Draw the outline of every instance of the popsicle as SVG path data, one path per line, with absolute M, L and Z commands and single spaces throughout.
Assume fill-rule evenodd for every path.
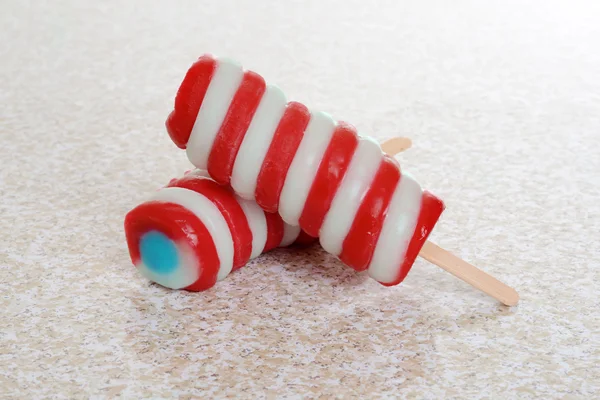
M 398 285 L 405 278 L 419 252 L 444 209 L 443 201 L 422 188 L 411 175 L 401 170 L 396 160 L 383 152 L 378 142 L 371 138 L 359 135 L 351 124 L 336 121 L 325 112 L 311 111 L 300 103 L 287 101 L 282 91 L 275 86 L 266 84 L 262 77 L 231 60 L 205 55 L 197 60 L 188 71 L 177 93 L 174 109 L 166 121 L 167 131 L 175 143 L 186 150 L 189 159 L 197 168 L 205 169 L 216 182 L 225 185 L 229 184 L 240 197 L 255 201 L 266 212 L 278 212 L 287 224 L 300 227 L 311 236 L 318 237 L 323 248 L 357 271 L 365 271 L 384 286 Z
M 204 171 L 195 170 L 178 179 L 174 179 L 165 187 L 160 189 L 148 200 L 127 213 L 124 224 L 129 251 L 133 263 L 145 277 L 165 287 L 193 291 L 206 290 L 255 257 L 276 247 L 287 246 L 294 243 L 307 244 L 315 240 L 301 231 L 300 227 L 284 223 L 278 214 L 266 213 L 254 202 L 240 198 L 229 189 L 214 182 Z

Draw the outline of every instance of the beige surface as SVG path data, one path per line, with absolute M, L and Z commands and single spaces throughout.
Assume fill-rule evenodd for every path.
M 171 6 L 159 1 L 105 2 L 4 0 L 0 11 L 0 187 L 0 396 L 4 398 L 171 397 L 304 397 L 513 398 L 600 398 L 599 228 L 600 218 L 600 14 L 597 2 L 452 2 L 417 2 L 403 4 L 392 0 L 369 6 L 363 1 L 187 2 Z M 329 112 L 379 137 L 402 135 L 413 137 L 415 146 L 399 158 L 404 167 L 448 204 L 432 239 L 515 286 L 523 297 L 519 306 L 508 310 L 424 261 L 419 261 L 403 285 L 389 290 L 350 271 L 319 250 L 304 253 L 279 250 L 266 255 L 204 294 L 167 291 L 140 278 L 128 260 L 121 223 L 124 213 L 188 166 L 184 153 L 174 149 L 162 126 L 181 78 L 192 61 L 204 51 L 234 57 L 282 87 L 289 97 Z

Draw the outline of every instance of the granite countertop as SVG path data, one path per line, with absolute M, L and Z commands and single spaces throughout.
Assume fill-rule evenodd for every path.
M 600 235 L 600 57 L 598 50 L 600 10 L 597 3 L 549 1 L 515 2 L 383 2 L 376 7 L 357 0 L 243 3 L 232 0 L 171 5 L 157 1 L 83 3 L 72 0 L 35 3 L 7 0 L 0 15 L 0 228 L 0 398 L 261 398 L 600 398 Z M 289 98 L 326 111 L 381 139 L 396 135 L 412 137 L 415 146 L 398 159 L 429 190 L 444 199 L 448 206 L 431 239 L 516 288 L 522 296 L 519 306 L 506 308 L 421 259 L 402 285 L 388 289 L 347 268 L 315 246 L 309 250 L 279 249 L 260 257 L 207 292 L 195 293 L 168 290 L 143 280 L 129 261 L 122 224 L 125 213 L 189 167 L 185 154 L 171 143 L 163 128 L 177 88 L 190 63 L 203 52 L 233 57 L 284 89 Z

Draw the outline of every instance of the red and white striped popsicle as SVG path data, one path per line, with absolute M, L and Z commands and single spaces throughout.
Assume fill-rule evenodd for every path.
M 208 289 L 253 258 L 276 247 L 288 246 L 293 243 L 306 244 L 316 240 L 301 231 L 300 227 L 285 224 L 278 214 L 264 212 L 255 202 L 238 197 L 229 189 L 216 183 L 200 170 L 195 170 L 181 178 L 172 180 L 168 186 L 157 191 L 149 200 L 134 208 L 125 216 L 125 229 L 129 251 L 133 263 L 145 277 L 168 288 L 195 291 Z
M 174 109 L 166 120 L 166 127 L 173 141 L 181 148 L 186 148 L 188 157 L 196 167 L 208 170 L 211 177 L 221 184 L 230 184 L 238 195 L 247 199 L 254 199 L 267 212 L 278 212 L 286 223 L 300 227 L 312 236 L 318 236 L 324 249 L 358 271 L 368 270 L 370 276 L 384 285 L 396 285 L 404 279 L 444 208 L 442 201 L 422 188 L 393 158 L 385 155 L 377 141 L 358 135 L 354 127 L 344 122 L 337 122 L 328 114 L 318 111 L 309 111 L 307 107 L 297 102 L 288 102 L 280 89 L 266 83 L 257 73 L 246 71 L 236 62 L 205 55 L 197 60 L 188 71 L 177 93 Z

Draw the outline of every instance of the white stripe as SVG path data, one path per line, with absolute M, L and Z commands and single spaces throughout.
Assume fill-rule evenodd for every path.
M 368 269 L 368 275 L 379 282 L 390 283 L 397 278 L 407 250 L 414 232 L 420 212 L 422 200 L 422 189 L 415 179 L 408 174 L 403 172 L 400 181 L 393 194 L 388 212 L 383 224 L 382 230 L 378 239 L 374 253 Z
M 240 64 L 234 61 L 226 59 L 218 59 L 215 72 L 211 80 L 194 124 L 186 149 L 188 158 L 192 164 L 199 168 L 206 169 L 208 158 L 216 136 L 223 122 L 232 100 L 242 80 L 244 72 Z
M 311 118 L 301 142 L 293 159 L 287 174 L 280 198 L 278 211 L 285 222 L 291 225 L 297 225 L 307 199 L 310 189 L 315 178 L 320 164 L 334 131 L 336 123 L 329 114 L 322 112 L 315 112 Z
M 252 251 L 250 259 L 253 259 L 257 257 L 263 252 L 267 239 L 267 224 L 264 212 L 254 201 L 244 199 L 236 196 L 236 199 L 242 208 L 252 233 Z
M 233 258 L 234 252 L 232 236 L 227 223 L 225 219 L 215 204 L 203 195 L 194 191 L 177 187 L 170 187 L 159 190 L 151 200 L 168 202 L 180 205 L 190 211 L 198 217 L 206 227 L 214 242 L 220 262 L 220 265 L 217 279 L 222 280 L 231 272 L 233 265 Z
M 257 181 L 262 165 L 271 143 L 276 129 L 282 116 L 283 116 L 286 106 L 286 98 L 282 91 L 276 86 L 268 85 L 245 135 L 237 155 L 232 172 L 231 184 L 236 193 L 245 199 L 254 200 Z
M 338 256 L 342 252 L 343 242 L 351 227 L 359 207 L 370 186 L 383 158 L 383 154 L 378 142 L 371 138 L 365 137 L 360 139 L 347 171 L 334 197 L 319 234 L 321 246 L 329 253 Z
M 282 240 L 280 244 L 279 243 L 279 247 L 285 247 L 290 245 L 295 242 L 299 235 L 301 230 L 299 226 L 294 226 L 287 224 L 284 223 L 284 232 Z
M 208 178 L 212 180 L 210 177 L 210 176 L 206 170 L 202 169 L 194 169 L 184 176 L 196 176 Z
M 200 276 L 200 270 L 198 267 L 198 260 L 194 253 L 186 243 L 175 243 L 177 251 L 178 259 L 178 264 L 175 270 L 168 274 L 160 274 L 147 267 L 141 260 L 136 266 L 139 270 L 141 274 L 151 281 L 171 289 L 182 289 L 196 282 Z

